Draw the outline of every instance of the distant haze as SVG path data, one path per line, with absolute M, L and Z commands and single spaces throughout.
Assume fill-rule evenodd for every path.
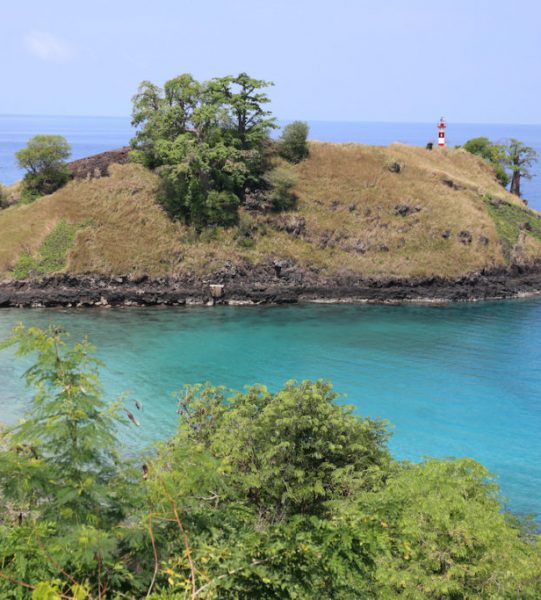
M 540 123 L 541 53 L 538 30 L 541 19 L 541 4 L 536 0 L 475 0 L 264 0 L 200 0 L 193 2 L 174 0 L 95 0 L 88 5 L 64 0 L 3 2 L 0 23 L 0 58 L 2 66 L 1 114 L 104 115 L 130 115 L 130 100 L 141 80 L 148 79 L 160 83 L 182 72 L 191 72 L 198 80 L 241 71 L 276 83 L 269 91 L 273 101 L 272 110 L 281 119 L 430 122 L 442 115 L 455 122 L 496 123 Z

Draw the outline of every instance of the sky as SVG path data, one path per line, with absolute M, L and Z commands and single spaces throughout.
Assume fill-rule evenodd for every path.
M 317 0 L 94 0 L 85 3 L 74 0 L 0 0 L 0 114 L 27 114 L 129 116 L 132 97 L 141 81 L 147 79 L 159 84 L 181 73 L 189 72 L 198 79 L 243 72 L 275 83 L 269 90 L 274 114 L 280 119 L 430 122 L 442 115 L 458 123 L 541 123 L 541 43 L 539 34 L 541 3 L 537 0 Z

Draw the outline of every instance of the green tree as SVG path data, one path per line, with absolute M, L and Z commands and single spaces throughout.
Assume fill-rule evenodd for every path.
M 132 124 L 138 129 L 132 141 L 133 157 L 159 173 L 163 180 L 162 203 L 173 217 L 182 219 L 200 229 L 208 225 L 232 225 L 238 221 L 238 207 L 244 199 L 246 190 L 262 185 L 263 175 L 268 168 L 269 131 L 274 125 L 274 120 L 264 108 L 270 99 L 260 90 L 270 84 L 242 73 L 236 77 L 230 76 L 212 79 L 203 83 L 197 82 L 190 74 L 184 74 L 165 83 L 163 89 L 149 82 L 143 82 L 133 100 Z
M 222 388 L 207 386 L 187 387 L 179 393 L 180 427 L 173 439 L 161 445 L 156 459 L 150 463 L 148 484 L 151 501 L 149 512 L 158 516 L 154 533 L 159 548 L 167 548 L 165 555 L 172 557 L 157 579 L 157 587 L 166 597 L 193 587 L 201 598 L 348 598 L 362 596 L 370 587 L 372 531 L 363 532 L 357 515 L 344 511 L 342 507 L 363 490 L 377 490 L 383 485 L 390 458 L 385 443 L 388 435 L 384 423 L 354 416 L 350 408 L 336 403 L 337 395 L 329 384 L 321 381 L 296 383 L 292 381 L 275 394 L 262 386 L 250 386 L 242 393 L 228 393 Z M 187 559 L 188 549 L 193 568 Z
M 12 499 L 24 501 L 30 510 L 40 509 L 43 515 L 60 515 L 64 521 L 78 522 L 95 521 L 95 511 L 98 507 L 101 515 L 106 521 L 110 511 L 114 516 L 119 508 L 109 495 L 109 485 L 115 476 L 119 460 L 115 430 L 116 424 L 121 422 L 118 403 L 108 404 L 103 400 L 97 372 L 99 361 L 92 356 L 92 347 L 85 341 L 69 348 L 62 338 L 61 331 L 50 328 L 47 332 L 35 327 L 27 329 L 20 325 L 14 329 L 12 337 L 1 346 L 16 345 L 18 356 L 37 353 L 37 362 L 25 374 L 27 385 L 34 387 L 36 391 L 27 414 L 19 424 L 9 431 L 9 451 L 4 454 L 0 479 L 5 494 Z M 47 498 L 47 504 L 42 504 L 43 498 Z
M 471 459 L 441 461 L 432 459 L 417 465 L 395 464 L 384 486 L 374 494 L 362 494 L 357 499 L 359 510 L 367 515 L 368 521 L 376 530 L 379 548 L 375 560 L 375 596 L 383 600 L 399 597 L 423 600 L 490 598 L 496 600 L 513 598 L 532 599 L 541 597 L 541 556 L 538 536 L 502 510 L 498 487 L 486 469 Z
M 213 79 L 209 81 L 206 88 L 205 99 L 208 103 L 218 105 L 225 109 L 223 125 L 233 134 L 233 139 L 240 144 L 241 149 L 246 150 L 257 148 L 268 136 L 268 131 L 276 126 L 271 112 L 264 109 L 264 105 L 268 104 L 270 100 L 268 95 L 258 90 L 272 86 L 272 82 L 255 79 L 244 73 L 235 76 L 229 76 Z
M 522 142 L 513 138 L 509 142 L 505 147 L 505 151 L 503 160 L 504 164 L 508 167 L 511 172 L 511 181 L 510 192 L 520 197 L 521 195 L 521 178 L 531 179 L 533 175 L 529 169 L 538 158 L 538 154 L 533 148 L 526 145 Z
M 97 370 L 100 364 L 92 355 L 93 349 L 86 341 L 69 346 L 63 338 L 62 332 L 52 326 L 46 330 L 18 325 L 9 339 L 1 344 L 0 348 L 15 346 L 17 356 L 37 355 L 36 362 L 25 372 L 26 383 L 36 390 L 25 417 L 15 426 L 2 433 L 0 459 L 0 501 L 13 526 L 0 527 L 0 582 L 0 594 L 5 598 L 6 582 L 10 579 L 36 585 L 41 581 L 67 571 L 71 582 L 80 575 L 89 592 L 111 577 L 123 582 L 128 570 L 118 563 L 119 536 L 114 528 L 125 518 L 129 504 L 137 498 L 137 490 L 132 484 L 128 464 L 119 457 L 116 426 L 124 421 L 119 415 L 119 402 L 108 404 L 103 399 Z
M 504 164 L 505 149 L 503 144 L 496 144 L 492 142 L 486 137 L 477 137 L 469 140 L 464 144 L 463 148 L 473 154 L 480 156 L 490 163 L 494 169 L 497 178 L 505 188 L 509 183 L 510 179 L 505 169 Z
M 307 139 L 309 131 L 309 127 L 306 122 L 298 121 L 294 121 L 284 127 L 279 142 L 279 151 L 281 156 L 290 162 L 297 163 L 308 157 L 309 153 L 309 149 Z
M 16 158 L 19 166 L 27 171 L 23 179 L 23 197 L 27 200 L 31 200 L 39 196 L 49 194 L 61 187 L 69 180 L 69 174 L 65 162 L 71 154 L 71 149 L 65 138 L 59 135 L 36 135 L 29 140 L 26 147 L 16 152 Z

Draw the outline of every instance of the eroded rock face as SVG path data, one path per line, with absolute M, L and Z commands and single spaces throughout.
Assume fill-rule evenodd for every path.
M 129 162 L 129 154 L 131 147 L 127 146 L 116 150 L 108 151 L 70 162 L 67 166 L 73 177 L 78 178 L 86 178 L 103 177 L 108 175 L 109 166 L 113 164 L 125 164 Z
M 105 277 L 101 276 L 61 274 L 30 281 L 0 281 L 0 306 L 32 307 L 36 306 L 95 307 L 200 304 L 245 304 L 313 302 L 348 302 L 396 303 L 412 301 L 462 301 L 510 297 L 518 295 L 541 293 L 541 263 L 480 271 L 454 280 L 437 277 L 415 278 L 367 278 L 345 271 L 329 278 L 316 268 L 303 268 L 288 259 L 269 258 L 265 263 L 255 266 L 244 263 L 236 264 L 229 262 L 204 279 L 190 272 L 181 277 L 152 279 L 145 276 L 134 277 L 126 276 Z
M 296 215 L 289 215 L 285 214 L 274 217 L 267 222 L 275 229 L 279 231 L 284 231 L 294 236 L 298 237 L 302 235 L 306 232 L 306 220 L 304 217 Z
M 472 243 L 472 235 L 470 231 L 466 230 L 463 230 L 458 233 L 458 238 L 461 243 L 465 245 L 468 245 Z

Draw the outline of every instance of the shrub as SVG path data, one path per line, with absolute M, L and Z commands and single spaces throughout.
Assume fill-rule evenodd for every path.
M 270 201 L 272 209 L 277 211 L 288 210 L 294 208 L 297 202 L 297 196 L 293 190 L 296 180 L 295 176 L 290 169 L 283 167 L 277 167 L 268 174 L 268 180 L 271 186 L 270 197 Z
M 0 185 L 0 210 L 8 207 L 9 205 L 7 196 L 7 192 L 5 188 L 1 183 Z
M 238 223 L 238 214 L 239 198 L 232 192 L 224 191 L 220 192 L 216 191 L 211 191 L 208 195 L 206 200 L 207 216 L 206 222 L 211 225 L 217 225 L 227 227 Z
M 286 126 L 282 133 L 279 144 L 279 152 L 282 157 L 291 162 L 297 163 L 308 157 L 309 153 L 307 138 L 309 130 L 309 126 L 306 122 L 298 121 L 294 121 Z
M 36 135 L 29 140 L 27 147 L 20 150 L 15 154 L 19 166 L 27 171 L 23 179 L 23 191 L 22 195 L 23 201 L 29 202 L 40 196 L 52 193 L 67 183 L 70 177 L 64 161 L 71 155 L 71 149 L 64 136 L 54 135 Z

